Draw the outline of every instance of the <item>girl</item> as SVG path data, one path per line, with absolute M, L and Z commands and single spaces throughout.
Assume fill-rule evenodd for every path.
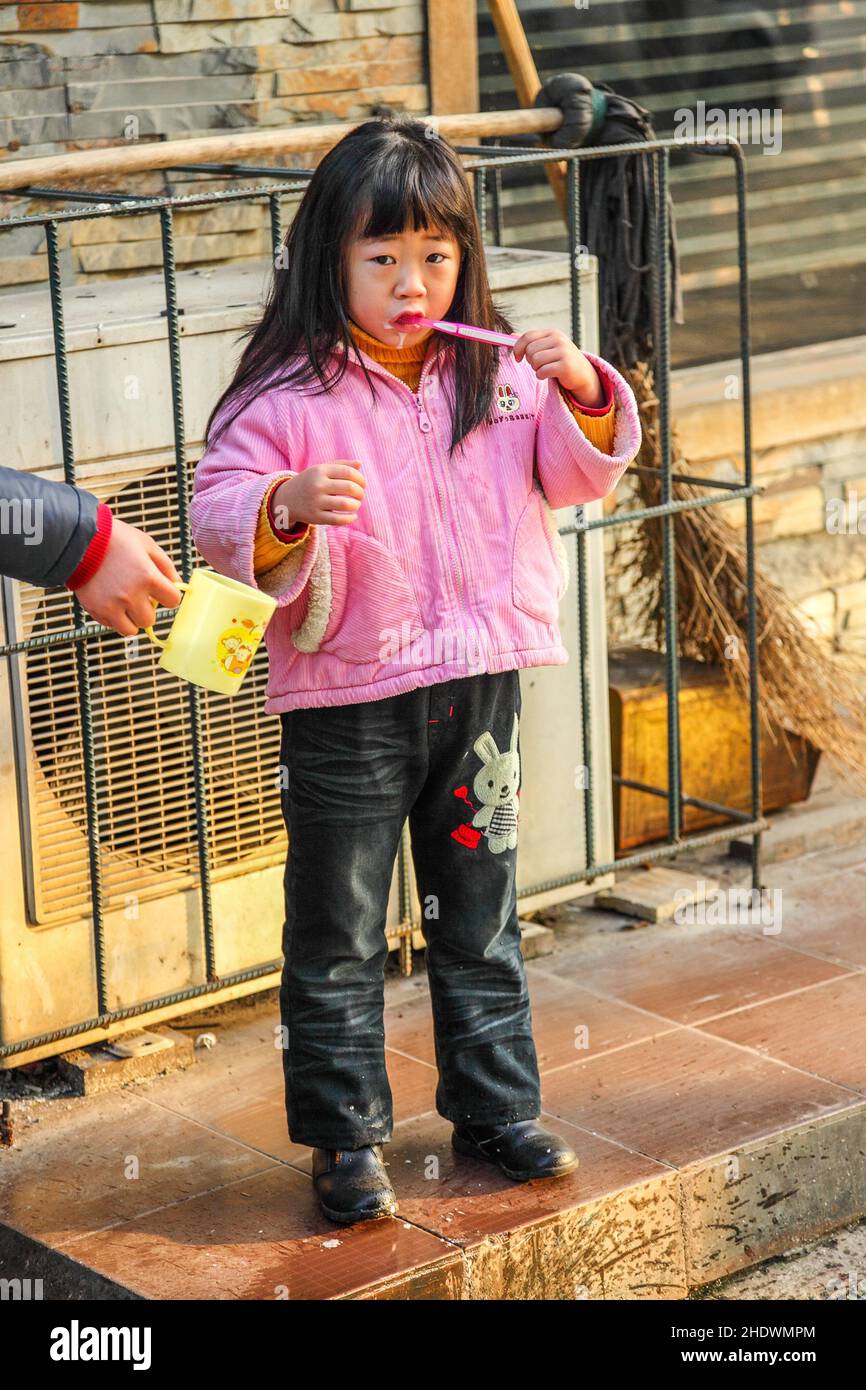
M 313 1148 L 311 1176 L 324 1213 L 345 1223 L 397 1211 L 380 1146 L 392 1137 L 392 1099 L 384 1062 L 385 924 L 395 856 L 407 816 L 423 920 L 438 1072 L 436 1108 L 452 1125 L 456 1151 L 492 1161 L 514 1180 L 556 1176 L 578 1163 L 566 1142 L 540 1125 L 540 1088 L 515 893 L 520 774 L 520 668 L 568 661 L 556 622 L 569 571 L 552 510 L 608 495 L 637 452 L 641 434 L 633 395 L 619 373 L 554 328 L 525 331 L 511 351 L 411 326 L 412 313 L 513 331 L 492 301 L 479 228 L 467 179 L 454 148 L 420 121 L 392 116 L 353 128 L 318 164 L 287 235 L 264 313 L 210 419 L 190 507 L 197 548 L 214 568 L 278 598 L 266 635 L 270 661 L 266 710 L 281 717 L 282 808 L 288 834 L 281 1009 L 288 1136 Z

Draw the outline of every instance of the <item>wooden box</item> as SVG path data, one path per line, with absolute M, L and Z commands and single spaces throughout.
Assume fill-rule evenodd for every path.
M 680 659 L 679 703 L 682 793 L 723 804 L 748 813 L 751 809 L 749 705 L 730 690 L 721 667 Z M 614 647 L 609 654 L 609 699 L 613 773 L 667 791 L 667 698 L 664 655 L 636 647 Z M 783 743 L 773 744 L 764 731 L 760 740 L 764 812 L 808 798 L 820 753 L 808 740 L 789 734 L 796 758 L 790 759 Z M 615 779 L 613 789 L 615 851 L 621 854 L 643 843 L 668 839 L 668 799 L 619 784 Z M 697 807 L 683 807 L 682 830 L 684 834 L 732 823 L 728 818 Z

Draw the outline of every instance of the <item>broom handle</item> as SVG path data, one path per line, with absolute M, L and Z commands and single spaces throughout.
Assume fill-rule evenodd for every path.
M 297 125 L 167 141 L 152 141 L 139 144 L 124 143 L 101 149 L 73 151 L 58 155 L 13 160 L 0 164 L 0 195 L 32 185 L 65 183 L 74 180 L 107 177 L 115 180 L 123 174 L 166 169 L 176 165 L 208 162 L 237 163 L 253 156 L 318 154 L 323 155 L 361 121 Z M 457 144 L 482 136 L 505 137 L 525 133 L 545 134 L 560 127 L 564 113 L 557 107 L 421 116 L 417 119 Z
M 488 4 L 515 87 L 518 99 L 522 106 L 532 109 L 535 98 L 542 86 L 516 4 L 516 0 L 488 0 Z M 563 161 L 547 162 L 544 166 L 551 187 L 567 227 L 569 222 L 567 201 L 566 166 Z

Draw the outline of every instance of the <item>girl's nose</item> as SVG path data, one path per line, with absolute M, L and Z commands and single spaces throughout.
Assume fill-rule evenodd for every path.
M 425 292 L 425 285 L 423 277 L 419 271 L 408 271 L 401 280 L 399 286 L 399 292 L 406 297 L 417 297 Z

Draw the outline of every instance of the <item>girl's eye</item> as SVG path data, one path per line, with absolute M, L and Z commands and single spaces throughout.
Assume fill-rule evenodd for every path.
M 381 262 L 393 260 L 391 256 L 386 253 L 383 253 L 371 259 L 375 262 Z M 444 261 L 445 257 L 444 253 L 429 253 L 431 255 L 440 257 L 440 261 Z M 436 264 L 440 263 L 438 260 Z

